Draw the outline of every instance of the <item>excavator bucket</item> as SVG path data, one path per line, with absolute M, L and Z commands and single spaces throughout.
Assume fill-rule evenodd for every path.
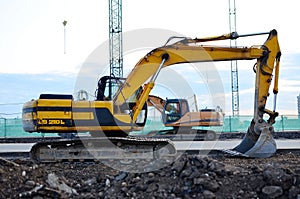
M 254 158 L 264 158 L 271 157 L 276 151 L 276 143 L 272 135 L 274 131 L 272 126 L 264 122 L 265 125 L 260 124 L 255 126 L 253 129 L 252 126 L 249 127 L 247 133 L 240 144 L 233 149 L 231 150 L 224 150 L 222 151 L 233 156 L 251 157 Z M 261 127 L 256 127 L 256 126 L 260 126 Z M 255 133 L 258 132 L 260 133 Z

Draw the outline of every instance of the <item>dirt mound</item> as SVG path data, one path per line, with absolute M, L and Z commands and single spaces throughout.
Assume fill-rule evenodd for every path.
M 0 160 L 0 198 L 259 198 L 300 198 L 300 155 L 296 153 L 281 154 L 277 153 L 273 157 L 266 159 L 251 159 L 229 158 L 223 156 L 207 157 L 196 155 L 184 155 L 170 165 L 159 170 L 145 173 L 129 173 L 121 171 L 117 171 L 101 163 L 96 164 L 76 163 L 43 164 L 37 165 L 25 160 L 14 160 L 13 162 L 3 159 Z

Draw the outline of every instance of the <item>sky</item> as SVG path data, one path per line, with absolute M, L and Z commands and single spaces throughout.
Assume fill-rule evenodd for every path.
M 0 81 L 1 85 L 0 108 L 0 116 L 14 115 L 21 112 L 22 103 L 38 97 L 40 93 L 75 93 L 77 88 L 76 83 L 82 70 L 90 60 L 90 56 L 100 46 L 108 42 L 108 0 L 0 0 Z M 153 34 L 138 34 L 135 39 L 124 37 L 124 45 L 133 45 L 132 42 L 140 42 L 140 48 L 125 50 L 124 55 L 124 75 L 128 74 L 135 64 L 147 51 L 164 44 L 168 37 L 175 32 L 192 38 L 219 35 L 229 33 L 229 15 L 228 0 L 191 0 L 187 1 L 167 0 L 154 0 L 150 1 L 140 0 L 123 1 L 123 33 L 138 33 L 138 30 L 169 30 L 170 35 L 166 34 L 159 39 L 153 38 Z M 300 26 L 296 23 L 300 17 L 298 1 L 294 0 L 236 0 L 236 26 L 238 34 L 243 34 L 269 31 L 277 28 L 282 53 L 277 111 L 281 114 L 297 114 L 297 97 L 300 92 L 300 55 L 299 38 Z M 239 84 L 240 114 L 251 115 L 253 111 L 254 75 L 252 68 L 254 61 L 238 61 L 239 75 Z M 199 107 L 203 108 L 212 105 L 208 92 L 206 72 L 202 72 L 194 79 L 195 69 L 186 67 L 175 66 L 173 70 L 187 79 L 193 92 L 197 95 Z M 230 62 L 224 62 L 215 64 L 224 92 L 225 102 L 223 108 L 227 115 L 231 114 Z M 250 46 L 255 44 L 262 45 L 267 36 L 260 36 L 256 38 L 247 38 L 236 41 L 238 45 Z M 167 87 L 158 81 L 158 87 L 154 92 L 171 93 L 162 90 Z M 95 87 L 100 74 L 96 73 L 92 79 L 88 79 Z M 102 60 L 99 67 L 107 67 L 108 60 Z M 153 41 L 153 46 L 145 46 L 143 41 Z M 67 20 L 64 38 L 64 28 L 62 21 Z M 267 104 L 272 108 L 272 97 Z M 162 77 L 168 76 L 167 70 Z M 107 51 L 104 57 L 109 56 Z

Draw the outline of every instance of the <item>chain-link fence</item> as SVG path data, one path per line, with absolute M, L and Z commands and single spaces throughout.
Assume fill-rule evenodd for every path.
M 236 117 L 228 116 L 224 118 L 224 121 L 223 132 L 242 132 L 247 131 L 248 126 L 249 126 L 252 119 L 252 116 L 240 116 Z M 295 115 L 283 115 L 276 118 L 276 121 L 274 125 L 275 131 L 280 131 L 284 132 L 285 131 L 295 131 L 300 130 L 300 117 L 299 117 Z
M 18 118 L 13 119 L 11 118 L 0 118 L 0 137 L 27 137 L 46 136 L 42 133 L 29 133 L 24 131 L 22 127 L 22 119 Z M 212 129 L 219 132 L 246 132 L 253 116 L 234 116 L 236 117 L 228 116 L 224 116 L 224 125 L 221 127 L 209 127 Z M 290 131 L 295 131 L 300 130 L 300 117 L 298 116 L 287 115 L 283 115 L 276 118 L 276 122 L 274 125 L 275 131 L 283 131 L 281 132 Z M 147 129 L 141 133 L 145 134 L 147 131 L 152 130 L 160 129 L 164 127 L 159 117 L 150 117 L 147 122 L 146 127 Z M 52 134 L 45 134 L 48 136 L 53 136 L 58 135 L 54 133 Z
M 18 118 L 0 118 L 0 137 L 10 138 L 11 137 L 29 137 L 44 136 L 44 134 L 42 133 L 29 133 L 24 131 L 22 127 L 22 119 Z M 50 134 L 53 135 L 55 134 Z

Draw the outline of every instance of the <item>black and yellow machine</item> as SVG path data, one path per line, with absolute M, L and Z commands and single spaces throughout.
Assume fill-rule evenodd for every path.
M 243 35 L 232 33 L 214 37 L 190 39 L 192 38 L 184 38 L 172 44 L 166 44 L 147 53 L 136 65 L 126 79 L 106 76 L 99 79 L 96 100 L 92 101 L 74 101 L 72 95 L 42 94 L 39 99 L 26 102 L 23 107 L 23 129 L 28 132 L 52 132 L 62 133 L 89 132 L 95 137 L 84 139 L 61 140 L 50 142 L 40 142 L 33 146 L 31 154 L 34 159 L 41 162 L 66 160 L 71 159 L 84 159 L 107 158 L 109 153 L 112 157 L 121 155 L 127 158 L 135 158 L 140 157 L 149 152 L 151 157 L 173 156 L 176 152 L 175 148 L 169 140 L 159 139 L 128 137 L 129 132 L 143 129 L 147 118 L 147 100 L 161 69 L 175 64 L 201 62 L 237 60 L 258 60 L 253 68 L 256 75 L 254 105 L 254 115 L 245 137 L 239 146 L 227 152 L 236 155 L 242 155 L 250 157 L 270 157 L 276 152 L 276 144 L 272 136 L 274 130 L 272 126 L 278 113 L 273 110 L 266 109 L 266 104 L 269 94 L 269 90 L 274 72 L 274 85 L 273 92 L 276 96 L 278 92 L 278 79 L 280 58 L 281 54 L 276 29 L 269 32 Z M 207 42 L 219 40 L 236 39 L 240 37 L 252 36 L 268 34 L 268 38 L 263 45 L 247 47 L 227 47 L 203 45 Z M 120 147 L 126 152 L 114 154 L 109 146 L 102 143 L 105 139 Z M 89 156 L 85 150 L 83 141 L 92 146 L 94 154 Z M 269 119 L 265 122 L 264 117 L 265 113 L 269 115 Z

